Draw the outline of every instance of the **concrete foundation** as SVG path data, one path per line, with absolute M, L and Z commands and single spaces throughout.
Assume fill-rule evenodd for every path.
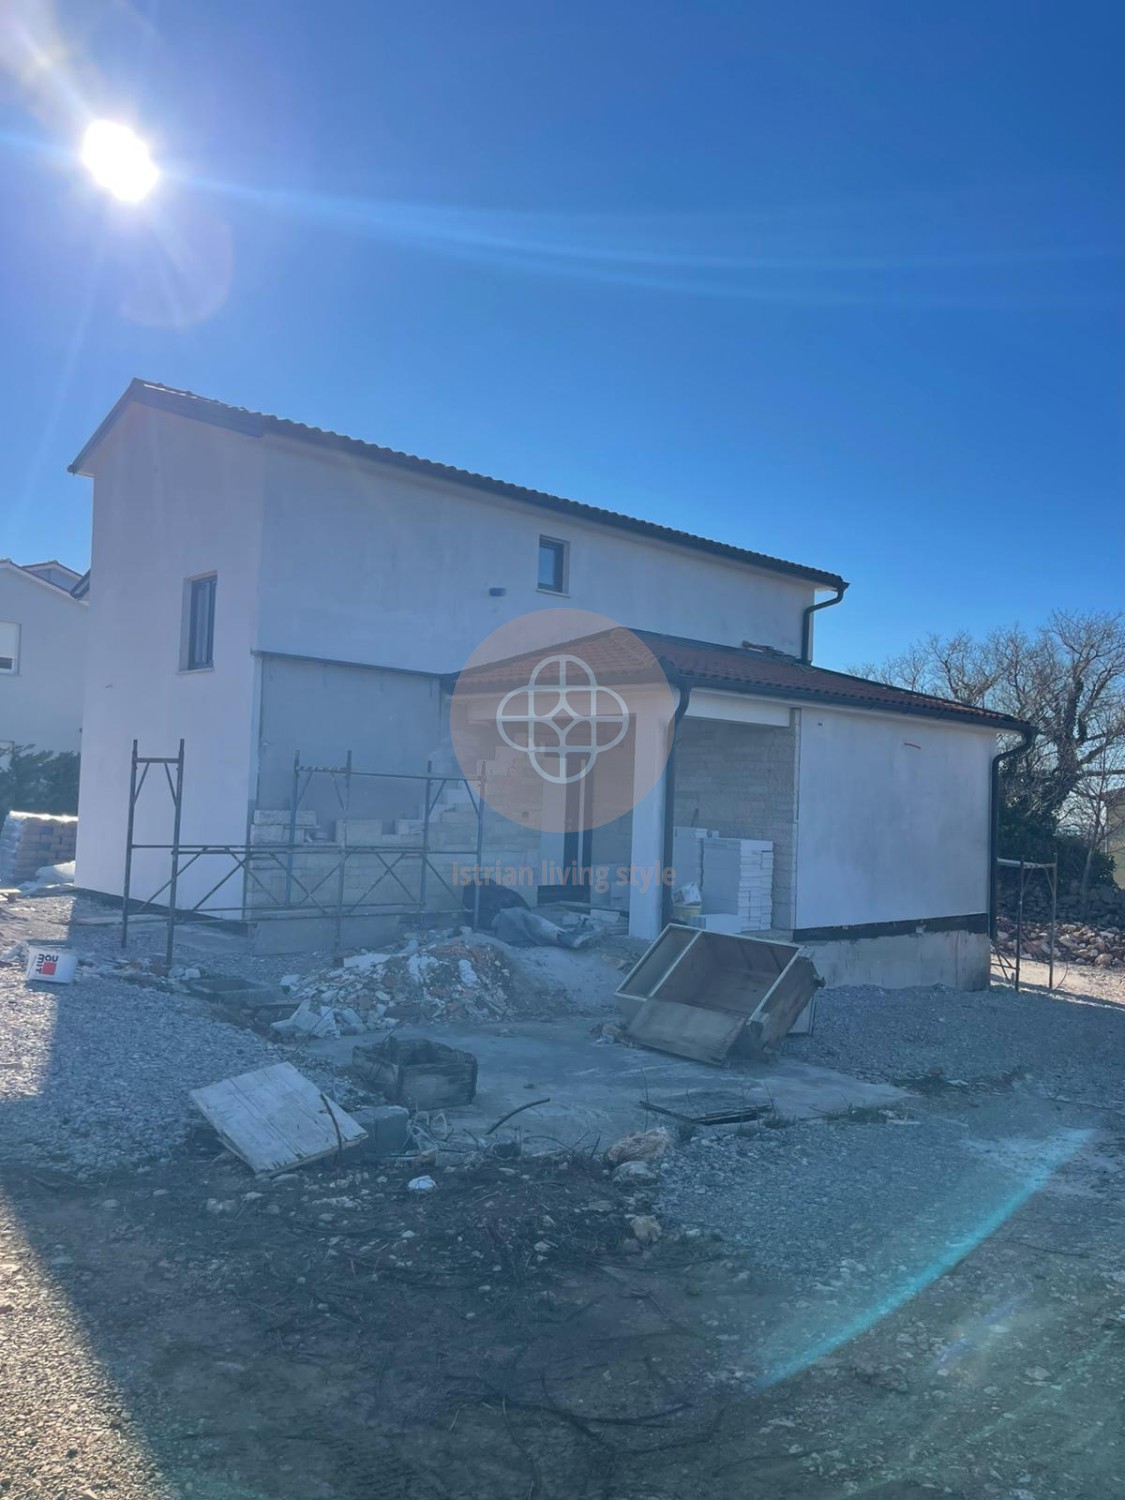
M 924 932 L 899 935 L 802 943 L 802 950 L 809 955 L 827 986 L 872 985 L 890 989 L 943 985 L 962 990 L 987 990 L 990 972 L 990 947 L 988 935 L 956 930 L 952 932 Z

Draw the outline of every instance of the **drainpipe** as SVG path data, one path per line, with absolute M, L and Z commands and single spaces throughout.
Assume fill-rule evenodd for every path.
M 1003 760 L 1026 753 L 1030 748 L 1038 731 L 1030 726 L 1025 726 L 1020 730 L 1021 738 L 1020 743 L 1006 750 L 999 751 L 993 756 L 991 765 L 990 824 L 989 849 L 989 933 L 991 941 L 995 942 L 998 910 L 999 888 L 998 859 L 1000 800 L 1000 764 Z
M 833 597 L 812 604 L 804 608 L 802 621 L 801 660 L 802 664 L 811 664 L 812 656 L 811 648 L 812 642 L 812 615 L 816 612 L 840 603 L 848 587 L 846 581 L 835 586 L 835 592 Z
M 674 820 L 676 743 L 679 727 L 688 709 L 693 685 L 669 671 L 667 665 L 662 661 L 661 665 L 669 682 L 679 693 L 679 702 L 674 714 L 671 731 L 671 744 L 664 772 L 664 813 L 662 869 L 671 868 L 674 855 Z M 671 921 L 672 889 L 662 882 L 662 925 L 667 925 Z

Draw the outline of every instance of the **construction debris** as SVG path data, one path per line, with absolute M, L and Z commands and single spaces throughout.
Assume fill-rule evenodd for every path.
M 651 1245 L 661 1238 L 663 1232 L 661 1224 L 653 1215 L 635 1215 L 630 1217 L 628 1221 L 632 1234 L 641 1245 L 646 1246 Z
M 363 952 L 347 957 L 339 964 L 293 980 L 289 995 L 298 1004 L 291 1015 L 272 1024 L 278 1036 L 320 1037 L 393 1031 L 400 1023 L 466 1019 L 480 1021 L 500 1019 L 509 1013 L 513 984 L 512 972 L 500 949 L 486 941 L 444 937 L 424 945 L 413 938 L 398 952 Z
M 599 933 L 597 925 L 589 918 L 578 918 L 571 925 L 563 926 L 525 908 L 514 907 L 498 912 L 492 925 L 497 938 L 513 946 L 557 946 L 575 949 L 587 947 L 598 939 Z
M 357 1046 L 353 1058 L 353 1071 L 392 1103 L 404 1105 L 415 1110 L 429 1111 L 471 1103 L 475 1096 L 477 1080 L 477 1060 L 472 1054 L 429 1039 L 392 1036 L 381 1042 Z
M 367 1135 L 360 1125 L 289 1063 L 279 1063 L 233 1077 L 190 1093 L 193 1102 L 216 1131 L 224 1144 L 258 1173 L 276 1173 L 318 1160 L 358 1144 Z
M 650 1161 L 664 1156 L 671 1144 L 670 1133 L 661 1127 L 649 1131 L 634 1133 L 621 1138 L 605 1151 L 605 1161 L 610 1165 L 617 1165 L 629 1162 Z

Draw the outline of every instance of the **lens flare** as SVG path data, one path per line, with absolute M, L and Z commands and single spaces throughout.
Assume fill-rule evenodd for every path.
M 120 201 L 134 203 L 144 198 L 154 187 L 160 175 L 150 156 L 147 145 L 127 126 L 100 119 L 90 125 L 83 139 L 81 159 L 97 183 Z

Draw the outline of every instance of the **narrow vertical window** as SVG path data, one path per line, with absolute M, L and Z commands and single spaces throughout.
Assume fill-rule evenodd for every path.
M 568 544 L 561 540 L 540 536 L 538 559 L 538 589 L 556 593 L 565 593 L 567 589 Z
M 18 623 L 0 621 L 0 674 L 17 674 L 19 669 L 20 627 Z
M 217 575 L 209 576 L 188 580 L 187 587 L 188 595 L 187 599 L 184 664 L 187 671 L 213 667 L 214 624 Z

